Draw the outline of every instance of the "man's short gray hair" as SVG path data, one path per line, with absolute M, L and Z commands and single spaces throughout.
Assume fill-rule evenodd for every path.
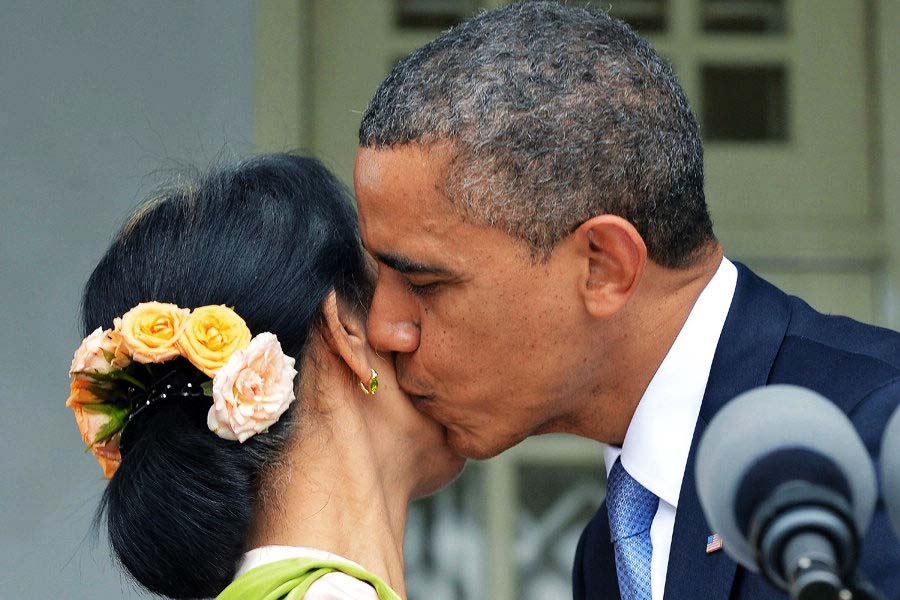
M 714 238 L 703 190 L 703 154 L 697 123 L 670 67 L 626 24 L 601 11 L 567 6 L 554 2 L 523 2 L 482 14 L 455 27 L 401 61 L 380 86 L 365 113 L 359 131 L 360 146 L 381 148 L 412 143 L 430 144 L 449 140 L 454 150 L 446 184 L 447 196 L 474 222 L 500 228 L 529 245 L 534 255 L 546 258 L 558 242 L 591 217 L 602 214 L 617 214 L 633 223 L 646 242 L 651 260 L 671 268 L 689 264 L 699 248 Z

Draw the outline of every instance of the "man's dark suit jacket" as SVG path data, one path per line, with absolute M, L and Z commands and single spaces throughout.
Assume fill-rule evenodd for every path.
M 715 353 L 680 492 L 665 586 L 665 600 L 779 600 L 788 598 L 757 575 L 739 566 L 722 551 L 706 555 L 706 541 L 711 532 L 702 511 L 695 487 L 694 470 L 697 444 L 712 417 L 730 400 L 742 392 L 767 384 L 794 384 L 817 391 L 840 407 L 850 418 L 880 470 L 879 455 L 883 429 L 900 402 L 900 334 L 840 317 L 820 314 L 796 297 L 788 296 L 738 263 L 738 279 L 734 297 Z M 575 600 L 616 600 L 620 598 L 605 502 L 582 534 L 577 549 L 573 574 L 573 591 Z M 889 599 L 900 598 L 900 545 L 889 524 L 883 504 L 880 500 L 873 521 L 864 538 L 860 569 Z

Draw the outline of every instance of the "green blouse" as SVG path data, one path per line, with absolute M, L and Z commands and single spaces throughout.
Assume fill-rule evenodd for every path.
M 400 596 L 376 576 L 355 565 L 340 561 L 331 561 L 312 558 L 291 558 L 261 565 L 248 571 L 236 579 L 218 596 L 216 600 L 301 600 L 314 582 L 328 573 L 339 571 L 372 585 L 377 593 L 379 600 L 401 600 Z

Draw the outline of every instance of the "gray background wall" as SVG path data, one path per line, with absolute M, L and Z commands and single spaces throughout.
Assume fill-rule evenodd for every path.
M 218 157 L 226 145 L 235 155 L 249 151 L 252 135 L 254 3 L 232 0 L 111 2 L 4 0 L 0 4 L 0 374 L 3 431 L 0 435 L 0 598 L 131 598 L 142 597 L 115 569 L 102 534 L 98 542 L 89 532 L 90 521 L 104 486 L 99 466 L 84 452 L 70 411 L 63 406 L 68 390 L 67 369 L 79 341 L 78 308 L 81 286 L 128 212 L 159 179 L 147 175 L 186 162 L 203 164 Z

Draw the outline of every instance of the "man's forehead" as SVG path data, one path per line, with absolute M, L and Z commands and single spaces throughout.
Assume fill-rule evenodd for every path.
M 448 215 L 442 219 L 442 215 L 428 214 L 420 204 L 417 210 L 410 206 L 408 211 L 397 205 L 385 206 L 378 204 L 370 210 L 360 209 L 360 227 L 365 248 L 370 254 L 381 262 L 405 272 L 422 271 L 426 269 L 412 267 L 417 263 L 435 266 L 439 264 L 448 267 L 463 259 L 466 249 L 463 242 L 467 236 L 462 229 L 464 225 L 456 216 Z M 412 265 L 407 269 L 396 266 L 405 264 Z
M 423 243 L 422 238 L 442 238 L 462 223 L 462 219 L 443 192 L 446 168 L 441 162 L 445 159 L 432 149 L 411 144 L 393 148 L 379 149 L 359 148 L 354 180 L 363 236 L 370 249 L 384 243 L 401 241 L 405 238 L 416 238 L 418 243 Z
M 355 169 L 355 185 L 364 189 L 377 189 L 384 186 L 407 185 L 411 183 L 425 183 L 425 179 L 432 181 L 442 181 L 446 174 L 451 157 L 450 148 L 447 144 L 438 144 L 424 145 L 416 143 L 410 143 L 386 147 L 358 147 Z
M 362 209 L 369 212 L 396 209 L 401 209 L 405 212 L 426 208 L 438 212 L 450 212 L 450 199 L 445 195 L 446 180 L 450 157 L 449 153 L 440 147 L 424 146 L 415 143 L 387 148 L 362 148 L 358 150 L 354 176 L 355 190 Z
M 408 144 L 403 146 L 381 149 L 360 148 L 357 155 L 355 183 L 363 241 L 368 252 L 385 264 L 402 265 L 412 263 L 459 273 L 465 272 L 475 265 L 491 261 L 501 248 L 510 248 L 517 253 L 522 250 L 510 236 L 499 229 L 473 223 L 455 207 L 445 191 L 446 175 L 452 155 L 449 148 Z M 408 272 L 422 272 L 428 269 L 412 268 Z

